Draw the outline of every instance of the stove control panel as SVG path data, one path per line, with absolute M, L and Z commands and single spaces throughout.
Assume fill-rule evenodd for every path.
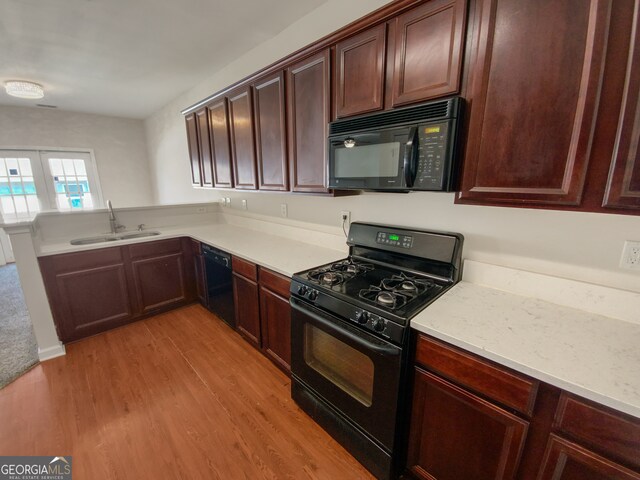
M 376 242 L 380 244 L 406 248 L 408 249 L 412 247 L 413 243 L 413 238 L 412 236 L 380 231 L 377 233 Z
M 312 288 L 310 288 L 304 285 L 300 285 L 296 290 L 298 294 L 299 295 L 306 298 L 307 299 L 312 302 L 315 302 L 318 296 L 318 291 Z
M 308 304 L 325 311 L 331 316 L 335 316 L 346 322 L 350 323 L 357 327 L 368 331 L 384 339 L 389 340 L 397 344 L 403 344 L 405 337 L 406 327 L 370 311 L 341 300 L 318 289 L 293 279 L 291 285 L 291 292 L 292 296 L 305 301 Z
M 364 326 L 370 330 L 372 330 L 388 338 L 391 338 L 390 334 L 387 331 L 388 321 L 385 319 L 375 314 L 373 314 L 363 310 L 355 309 L 355 316 L 350 319 L 355 321 L 359 324 Z

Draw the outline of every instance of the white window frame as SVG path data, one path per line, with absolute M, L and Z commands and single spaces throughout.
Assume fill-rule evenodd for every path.
M 15 147 L 11 146 L 5 147 L 0 146 L 0 156 L 30 158 L 38 197 L 40 204 L 41 211 L 88 211 L 105 207 L 99 174 L 93 149 L 83 148 L 41 147 Z M 84 160 L 94 205 L 90 208 L 74 209 L 58 209 L 54 184 L 49 165 L 48 158 L 59 158 L 80 159 Z
M 42 168 L 42 164 L 38 152 L 33 150 L 0 149 L 0 158 L 29 158 L 33 177 L 37 193 L 37 197 L 41 211 L 46 210 L 48 205 L 42 203 L 45 198 L 45 194 L 47 191 L 45 183 L 45 176 Z M 38 212 L 31 212 L 25 215 L 28 216 Z M 20 218 L 25 214 L 16 215 L 16 218 Z M 0 215 L 2 214 L 0 210 Z
M 84 160 L 91 194 L 94 200 L 94 206 L 90 208 L 75 209 L 71 208 L 60 211 L 74 211 L 91 210 L 96 208 L 100 208 L 104 207 L 97 169 L 92 154 L 85 151 L 72 151 L 48 150 L 46 151 L 39 151 L 39 155 L 46 183 L 46 189 L 49 199 L 49 207 L 54 210 L 59 210 L 56 198 L 57 194 L 54 187 L 53 180 L 53 176 L 49 166 L 49 159 L 53 158 L 76 159 Z

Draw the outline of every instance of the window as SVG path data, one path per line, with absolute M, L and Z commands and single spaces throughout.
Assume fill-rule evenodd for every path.
M 5 217 L 28 215 L 40 211 L 40 205 L 37 194 L 37 188 L 35 183 L 34 174 L 32 167 L 32 159 L 19 153 L 12 157 L 6 156 L 0 157 L 0 199 L 2 212 Z
M 26 217 L 43 210 L 76 210 L 91 209 L 102 204 L 100 189 L 94 162 L 90 152 L 52 151 L 32 151 L 0 150 L 0 210 L 4 218 L 15 218 Z

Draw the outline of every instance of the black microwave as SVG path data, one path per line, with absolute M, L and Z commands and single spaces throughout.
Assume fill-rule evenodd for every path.
M 461 117 L 463 102 L 461 96 L 425 103 L 418 105 L 334 121 L 329 124 L 329 188 L 345 190 L 351 189 L 383 191 L 452 191 L 455 187 L 455 173 L 457 149 L 458 124 Z

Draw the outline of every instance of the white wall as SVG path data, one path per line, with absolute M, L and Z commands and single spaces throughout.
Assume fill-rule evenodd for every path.
M 10 147 L 86 148 L 94 151 L 104 199 L 111 199 L 117 207 L 152 204 L 153 198 L 145 131 L 143 121 L 139 120 L 44 109 L 20 107 L 0 106 L 0 149 Z
M 618 266 L 624 240 L 640 240 L 640 218 L 631 216 L 492 207 L 453 205 L 454 195 L 437 193 L 388 194 L 368 193 L 352 197 L 332 198 L 317 196 L 273 194 L 195 189 L 191 188 L 184 120 L 179 112 L 197 101 L 382 5 L 384 1 L 330 1 L 289 27 L 276 37 L 238 59 L 211 78 L 179 97 L 145 121 L 156 201 L 162 203 L 213 201 L 223 196 L 232 197 L 232 209 L 243 198 L 248 200 L 248 214 L 268 215 L 278 220 L 281 203 L 288 203 L 289 218 L 338 227 L 340 210 L 351 210 L 353 220 L 463 232 L 466 239 L 464 254 L 466 258 L 636 291 L 640 291 L 640 271 L 621 270 Z M 239 210 L 232 210 L 239 214 L 246 214 Z

